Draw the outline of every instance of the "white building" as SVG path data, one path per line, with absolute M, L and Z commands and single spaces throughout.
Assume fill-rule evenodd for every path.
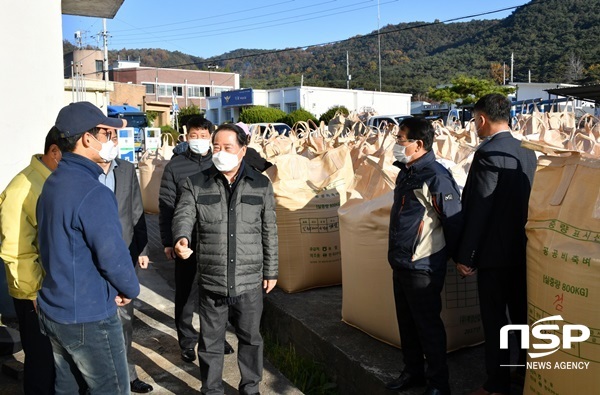
M 573 87 L 578 85 L 559 83 L 538 83 L 516 82 L 508 84 L 515 87 L 516 91 L 514 95 L 516 101 L 520 101 L 537 99 L 548 100 L 556 99 L 558 96 L 551 95 L 544 90 L 551 89 L 567 87 Z
M 242 89 L 223 92 L 219 95 L 208 98 L 206 116 L 211 122 L 218 124 L 228 121 L 237 121 L 242 108 L 247 106 L 258 105 L 280 109 L 288 113 L 301 108 L 310 112 L 318 118 L 333 106 L 344 106 L 350 111 L 360 112 L 373 110 L 380 114 L 410 114 L 411 106 L 411 94 L 342 89 L 306 86 L 299 86 L 276 89 L 263 90 L 253 89 Z
M 523 101 L 532 101 L 536 100 L 549 101 L 548 108 L 552 103 L 553 100 L 566 99 L 566 97 L 548 93 L 546 90 L 573 87 L 577 87 L 577 85 L 562 83 L 535 83 L 515 82 L 508 84 L 516 87 L 517 89 L 514 95 L 514 101 L 522 102 Z M 586 101 L 577 99 L 568 102 L 569 109 L 574 108 L 576 111 L 579 110 L 592 114 L 594 113 L 594 103 L 591 101 Z M 556 103 L 555 110 L 562 110 L 565 104 L 564 102 Z

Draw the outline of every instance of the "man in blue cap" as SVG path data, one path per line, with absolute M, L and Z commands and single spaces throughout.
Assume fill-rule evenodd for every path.
M 89 102 L 78 102 L 65 106 L 59 113 L 54 126 L 61 132 L 58 145 L 63 154 L 60 166 L 46 180 L 37 206 L 38 236 L 41 259 L 46 273 L 38 298 L 38 310 L 42 330 L 50 339 L 53 350 L 56 373 L 55 391 L 58 395 L 84 393 L 129 394 L 130 386 L 123 333 L 116 307 L 125 305 L 138 295 L 140 289 L 128 248 L 123 240 L 115 195 L 97 180 L 103 171 L 98 164 L 108 160 L 114 147 L 111 136 L 127 124 L 124 120 L 106 117 L 99 109 Z

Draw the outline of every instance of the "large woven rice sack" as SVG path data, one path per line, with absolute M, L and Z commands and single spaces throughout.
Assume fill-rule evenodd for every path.
M 532 344 L 540 344 L 542 340 L 532 339 L 529 352 L 552 352 L 549 356 L 535 358 L 528 356 L 524 394 L 600 394 L 600 160 L 573 154 L 566 157 L 543 156 L 539 160 L 530 198 L 528 220 L 526 227 L 528 241 L 527 250 L 527 282 L 530 326 L 540 319 L 559 315 L 562 319 L 542 324 L 556 324 L 560 330 L 550 332 L 562 340 L 565 332 L 562 324 L 583 325 L 589 328 L 591 336 L 583 342 L 575 342 L 570 349 L 564 349 L 563 343 L 551 349 L 535 349 Z M 573 365 L 580 369 L 572 369 Z
M 296 292 L 312 288 L 341 284 L 341 260 L 337 209 L 345 200 L 346 189 L 353 176 L 348 146 L 341 146 L 311 159 L 301 155 L 291 154 L 278 156 L 275 165 L 264 172 L 272 180 L 275 196 L 279 243 L 279 274 L 277 286 L 287 292 Z
M 159 214 L 159 194 L 161 181 L 165 166 L 170 161 L 167 160 L 158 153 L 154 151 L 146 151 L 142 156 L 138 163 L 140 187 L 144 211 L 147 213 L 155 214 Z
M 368 158 L 356 169 L 357 181 L 354 188 L 349 193 L 348 201 L 339 209 L 340 235 L 342 246 L 342 277 L 343 287 L 342 318 L 344 322 L 361 330 L 375 338 L 391 345 L 400 347 L 400 340 L 393 292 L 392 271 L 387 259 L 390 211 L 392 206 L 394 182 L 398 169 L 389 167 L 389 161 L 381 158 Z M 445 285 L 442 294 L 442 318 L 446 327 L 449 351 L 480 343 L 483 339 L 477 292 L 477 285 L 475 275 L 462 280 L 457 273 L 454 264 L 449 263 Z

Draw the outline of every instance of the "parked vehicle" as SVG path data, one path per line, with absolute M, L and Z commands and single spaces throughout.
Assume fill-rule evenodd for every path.
M 371 127 L 375 127 L 380 129 L 388 125 L 399 125 L 404 119 L 411 118 L 411 115 L 403 114 L 394 114 L 390 115 L 378 115 L 370 117 L 367 121 L 367 126 Z
M 125 119 L 127 122 L 127 127 L 131 127 L 134 128 L 134 133 L 135 151 L 140 152 L 145 148 L 144 146 L 145 130 L 148 125 L 146 114 L 135 107 L 126 105 L 113 105 L 107 107 L 107 116 L 110 117 Z

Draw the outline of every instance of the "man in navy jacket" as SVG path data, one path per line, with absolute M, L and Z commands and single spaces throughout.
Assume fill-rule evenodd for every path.
M 473 108 L 475 125 L 478 135 L 483 141 L 475 153 L 463 193 L 464 226 L 455 258 L 459 272 L 465 276 L 477 274 L 481 315 L 485 339 L 485 361 L 488 378 L 481 389 L 472 392 L 476 395 L 509 394 L 510 388 L 510 359 L 509 350 L 500 350 L 500 329 L 509 323 L 507 309 L 512 324 L 527 324 L 526 261 L 526 245 L 525 224 L 527 220 L 528 203 L 536 165 L 536 157 L 533 151 L 521 147 L 520 142 L 511 135 L 509 126 L 510 102 L 504 95 L 490 94 L 481 98 Z M 521 350 L 519 363 L 525 364 L 525 350 Z
M 458 188 L 448 170 L 438 163 L 432 150 L 434 131 L 430 121 L 410 117 L 402 122 L 394 149 L 395 163 L 401 170 L 397 178 L 390 220 L 388 260 L 393 270 L 393 287 L 405 367 L 399 377 L 385 385 L 387 389 L 401 391 L 428 381 L 428 386 L 423 395 L 450 395 L 448 368 L 446 360 L 446 332 L 440 316 L 442 306 L 441 295 L 446 273 L 446 262 L 453 253 L 461 224 L 461 206 Z M 428 365 L 425 371 L 425 359 Z
M 123 240 L 115 195 L 97 180 L 103 169 L 97 164 L 105 161 L 114 144 L 111 140 L 112 134 L 126 125 L 123 120 L 105 117 L 99 109 L 89 102 L 77 102 L 65 107 L 59 112 L 55 125 L 60 132 L 59 147 L 63 153 L 63 161 L 45 183 L 37 206 L 38 234 L 41 259 L 46 273 L 38 299 L 41 329 L 51 340 L 56 370 L 56 395 L 84 393 L 88 389 L 90 393 L 128 394 L 130 389 L 123 332 L 116 307 L 125 305 L 138 295 L 140 289 L 128 248 Z

